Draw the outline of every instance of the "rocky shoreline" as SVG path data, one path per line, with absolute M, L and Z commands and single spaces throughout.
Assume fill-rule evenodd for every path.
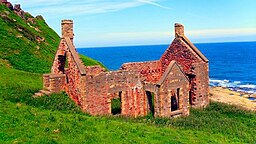
M 256 94 L 252 94 L 243 92 L 239 92 L 231 90 L 227 88 L 221 87 L 211 87 L 210 90 L 210 100 L 213 101 L 225 103 L 232 105 L 234 105 L 243 108 L 243 109 L 252 111 L 256 111 Z

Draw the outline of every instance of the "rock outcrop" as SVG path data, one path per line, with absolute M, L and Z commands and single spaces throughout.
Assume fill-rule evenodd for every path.
M 13 10 L 13 5 L 9 2 L 6 0 L 1 0 L 0 4 L 2 4 L 6 5 L 9 9 Z
M 22 18 L 25 18 L 25 12 L 21 9 L 20 4 L 15 4 L 14 7 L 14 12 L 19 16 Z
M 2 4 L 6 5 L 9 9 L 13 11 L 19 16 L 24 19 L 25 17 L 25 13 L 21 8 L 20 4 L 16 4 L 13 6 L 14 5 L 6 0 L 1 0 L 0 3 L 1 4 Z

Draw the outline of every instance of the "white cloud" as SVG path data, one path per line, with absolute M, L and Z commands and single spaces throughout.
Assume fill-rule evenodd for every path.
M 224 36 L 228 36 L 247 35 L 256 35 L 256 28 L 243 28 L 239 29 L 215 29 L 197 30 L 191 30 L 185 31 L 185 35 L 187 35 L 191 37 L 204 37 L 202 36 L 213 37 L 220 36 L 220 37 Z M 118 39 L 136 39 L 141 38 L 146 39 L 150 39 L 165 38 L 170 37 L 174 35 L 174 31 L 169 31 L 165 32 L 134 32 L 116 33 L 110 33 L 104 34 L 101 36 L 105 38 Z
M 192 36 L 193 37 L 201 37 L 205 36 L 209 37 L 228 36 L 235 36 L 252 35 L 256 35 L 256 28 L 241 28 L 237 29 L 216 29 L 202 30 L 198 30 L 188 31 L 187 34 Z
M 170 8 L 159 4 L 151 0 L 138 0 L 139 2 L 152 5 L 155 6 L 165 9 L 169 9 L 169 10 L 173 8 Z
M 116 33 L 110 33 L 99 35 L 90 35 L 90 37 L 85 37 L 77 39 L 76 42 L 79 43 L 78 47 L 89 46 L 87 47 L 94 46 L 101 46 L 122 45 L 133 45 L 154 44 L 167 44 L 171 42 L 171 41 L 174 37 L 174 31 L 160 32 L 162 31 L 158 32 L 138 32 Z M 237 41 L 242 40 L 244 36 L 250 36 L 256 40 L 256 28 L 243 28 L 239 29 L 217 29 L 195 30 L 189 30 L 185 31 L 185 35 L 190 39 L 193 41 L 198 42 L 212 41 L 212 42 L 216 41 L 220 41 L 224 38 L 230 37 L 232 42 L 232 37 L 235 37 Z M 101 40 L 99 44 L 99 39 Z
M 58 15 L 63 16 L 76 16 L 94 14 L 102 13 L 113 12 L 129 8 L 136 7 L 147 4 L 152 5 L 166 9 L 170 9 L 166 7 L 158 4 L 155 2 L 160 0 L 85 0 L 81 1 L 65 0 L 8 0 L 14 4 L 16 3 L 20 3 L 23 9 L 30 12 L 34 15 L 42 14 L 48 18 L 56 18 Z

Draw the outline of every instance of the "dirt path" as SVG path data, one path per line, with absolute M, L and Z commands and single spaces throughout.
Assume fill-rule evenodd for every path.
M 220 87 L 212 87 L 210 90 L 210 100 L 220 102 L 229 104 L 238 106 L 247 110 L 249 110 L 256 111 L 256 101 L 249 100 L 248 97 L 254 97 L 256 96 L 254 93 L 254 95 L 243 93 L 232 91 L 226 88 Z

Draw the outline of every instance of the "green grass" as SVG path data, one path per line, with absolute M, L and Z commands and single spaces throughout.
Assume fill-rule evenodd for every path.
M 50 69 L 57 49 L 59 44 L 60 38 L 55 31 L 52 30 L 46 23 L 42 17 L 38 17 L 34 18 L 34 23 L 27 20 L 27 19 L 33 17 L 29 14 L 26 14 L 26 21 L 21 18 L 11 11 L 4 5 L 0 5 L 0 60 L 6 60 L 13 68 L 25 71 L 36 73 L 46 73 L 50 72 Z M 87 66 L 96 65 L 100 65 L 104 67 L 101 63 L 89 58 L 85 56 L 81 56 L 81 58 Z M 42 41 L 37 41 L 37 38 L 45 39 Z
M 0 78 L 0 91 L 1 99 L 5 101 L 9 101 L 13 103 L 21 103 L 42 109 L 52 110 L 56 110 L 64 112 L 75 113 L 81 113 L 81 112 L 80 108 L 76 106 L 76 105 L 65 93 L 57 94 L 53 94 L 49 97 L 45 96 L 46 97 L 33 98 L 32 95 L 42 89 L 42 76 L 39 74 L 34 74 L 13 69 L 4 67 L 0 67 L 0 73 L 1 71 Z
M 52 29 L 48 27 L 44 20 L 35 18 L 35 24 L 26 21 L 22 19 L 11 11 L 6 7 L 0 4 L 0 38 L 1 36 L 0 43 L 0 58 L 3 59 L 8 60 L 11 65 L 15 68 L 20 70 L 32 72 L 41 73 L 49 72 L 52 61 L 59 42 L 59 37 Z M 43 42 L 39 42 L 35 39 L 38 37 L 45 39 Z M 39 28 L 39 32 L 34 29 Z
M 113 117 L 112 116 L 94 117 L 84 114 L 66 94 L 56 94 L 49 96 L 45 96 L 38 98 L 32 98 L 33 93 L 42 88 L 42 84 L 41 75 L 22 71 L 4 67 L 0 67 L 0 120 L 0 143 L 12 143 L 16 142 L 35 143 L 255 143 L 256 141 L 256 114 L 251 112 L 245 111 L 235 107 L 217 103 L 213 103 L 205 109 L 200 110 L 192 109 L 190 117 L 185 117 L 172 119 L 145 117 L 137 118 L 133 118 L 117 116 Z
M 102 63 L 93 59 L 80 54 L 79 55 L 81 60 L 83 61 L 84 65 L 89 66 L 99 65 L 100 66 L 106 69 L 107 70 L 108 70 Z

